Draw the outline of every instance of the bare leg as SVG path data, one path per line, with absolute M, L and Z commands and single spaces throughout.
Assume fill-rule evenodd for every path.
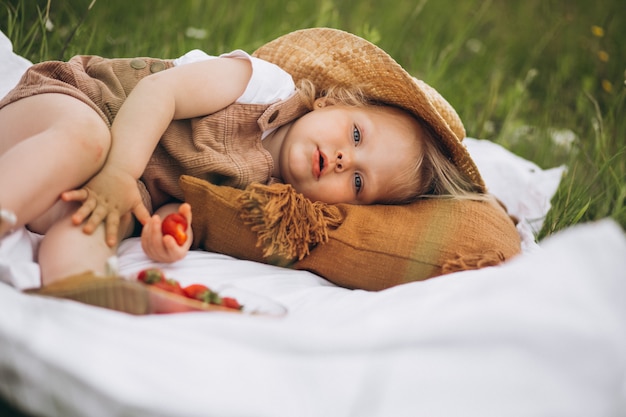
M 20 100 L 0 110 L 0 206 L 16 214 L 18 226 L 27 224 L 41 215 L 57 201 L 61 192 L 78 187 L 98 172 L 105 160 L 110 146 L 110 132 L 104 121 L 87 105 L 69 96 L 60 94 L 44 94 Z
M 61 192 L 79 187 L 100 170 L 106 159 L 110 146 L 110 133 L 106 124 L 89 106 L 69 96 L 58 94 L 44 94 L 20 100 L 0 110 L 0 206 L 16 214 L 18 226 L 29 225 L 32 230 L 45 235 L 40 248 L 39 259 L 44 284 L 88 269 L 98 273 L 103 272 L 106 259 L 114 253 L 106 244 L 102 227 L 92 235 L 83 234 L 82 228 L 72 225 L 70 218 L 75 206 L 59 201 Z
M 58 218 L 48 230 L 40 245 L 38 261 L 41 268 L 42 280 L 42 285 L 48 285 L 57 280 L 88 271 L 92 271 L 97 275 L 104 276 L 106 262 L 108 258 L 116 253 L 116 248 L 110 248 L 105 242 L 103 225 L 99 226 L 92 235 L 83 234 L 82 228 L 74 225 L 71 220 L 71 216 L 79 205 L 73 203 L 60 202 L 52 208 Z M 132 219 L 130 215 L 122 219 L 120 226 L 120 240 L 124 237 L 129 236 L 132 231 Z

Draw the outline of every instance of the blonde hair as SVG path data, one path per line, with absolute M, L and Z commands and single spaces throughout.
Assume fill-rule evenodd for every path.
M 345 87 L 341 86 L 332 86 L 324 90 L 318 90 L 310 80 L 306 79 L 301 79 L 298 85 L 298 88 L 303 99 L 309 110 L 312 110 L 315 104 L 315 99 L 322 97 L 326 98 L 336 103 L 353 106 L 365 106 L 373 104 L 367 98 L 358 86 Z
M 422 131 L 421 152 L 416 152 L 417 156 L 412 164 L 395 176 L 393 183 L 386 184 L 387 196 L 380 204 L 407 204 L 422 198 L 446 197 L 451 198 L 482 200 L 488 199 L 486 194 L 480 192 L 479 187 L 459 171 L 447 156 L 447 152 L 443 148 L 437 135 L 427 123 L 402 109 L 400 109 L 417 121 Z M 298 83 L 298 88 L 303 99 L 308 108 L 312 110 L 317 98 L 324 97 L 335 103 L 354 106 L 386 105 L 388 104 L 370 101 L 358 86 L 345 87 L 341 86 L 332 86 L 324 90 L 317 90 L 314 84 L 308 79 L 303 79 Z
M 428 184 L 428 188 L 422 191 L 421 197 L 450 197 L 464 199 L 485 200 L 486 194 L 480 191 L 480 187 L 463 174 L 459 170 L 450 159 L 447 155 L 447 151 L 443 148 L 435 133 L 430 128 L 423 123 L 424 130 L 429 132 L 427 138 L 424 142 L 423 160 L 421 170 L 424 184 Z

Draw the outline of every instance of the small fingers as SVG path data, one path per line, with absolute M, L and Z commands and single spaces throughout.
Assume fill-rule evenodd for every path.
M 162 262 L 166 262 L 171 263 L 182 259 L 185 255 L 187 251 L 180 247 L 173 237 L 169 235 L 165 235 L 162 239 L 162 242 L 159 248 L 159 252 L 156 259 Z
M 185 216 L 189 224 L 190 222 L 191 224 L 192 217 L 192 213 L 190 204 L 186 203 L 184 203 L 180 205 L 179 209 L 179 213 Z
M 156 254 L 157 249 L 161 244 L 160 219 L 158 215 L 153 215 L 143 226 L 141 237 L 142 247 L 147 256 L 157 261 Z
M 163 245 L 165 250 L 164 255 L 172 262 L 181 259 L 181 247 L 171 235 L 165 235 L 163 238 Z
M 76 190 L 72 190 L 64 192 L 60 195 L 62 200 L 67 202 L 74 201 L 80 201 L 78 202 L 84 201 L 89 197 L 89 193 L 88 190 L 84 189 L 80 189 Z
M 77 211 L 72 215 L 72 221 L 76 226 L 84 222 L 86 218 L 90 216 L 96 207 L 98 202 L 94 199 L 81 200 L 84 201 Z
M 106 228 L 106 242 L 109 247 L 115 247 L 118 242 L 118 236 L 120 220 L 117 213 L 112 213 L 107 216 L 106 225 L 105 230 Z
M 162 222 L 158 215 L 154 215 L 144 225 L 142 233 L 142 247 L 147 256 L 156 261 L 161 262 L 173 262 L 182 259 L 185 254 L 185 250 L 181 248 L 173 237 L 169 235 L 163 235 L 161 231 Z
M 133 213 L 139 222 L 143 225 L 144 225 L 149 221 L 151 217 L 149 212 L 145 206 L 141 203 L 140 203 L 133 209 Z
M 97 205 L 93 210 L 83 229 L 85 233 L 90 234 L 102 223 L 104 219 L 112 215 L 117 215 L 113 213 L 109 214 L 107 208 L 103 206 Z
M 192 211 L 191 206 L 187 203 L 183 203 L 179 208 L 179 212 L 186 217 L 188 224 L 186 232 L 187 234 L 187 240 L 183 246 L 185 250 L 188 250 L 191 246 L 193 239 L 192 226 L 191 228 L 192 222 Z

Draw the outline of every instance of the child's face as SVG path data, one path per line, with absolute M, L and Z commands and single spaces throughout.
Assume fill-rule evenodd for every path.
M 280 152 L 279 167 L 282 179 L 311 200 L 333 203 L 371 204 L 392 199 L 388 191 L 388 186 L 399 173 L 409 170 L 416 162 L 422 151 L 422 129 L 417 121 L 402 111 L 389 107 L 375 106 L 359 107 L 339 105 L 328 105 L 308 113 L 294 122 L 287 132 Z

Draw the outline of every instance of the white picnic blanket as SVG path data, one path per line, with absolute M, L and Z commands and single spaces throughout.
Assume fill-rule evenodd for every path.
M 33 258 L 39 238 L 21 228 L 0 242 L 0 396 L 35 416 L 275 416 L 477 416 L 624 417 L 626 413 L 626 239 L 620 227 L 610 220 L 574 227 L 536 245 L 531 236 L 540 226 L 564 168 L 544 170 L 490 142 L 470 139 L 466 141 L 489 187 L 522 221 L 518 228 L 524 240 L 524 254 L 500 266 L 458 273 L 375 292 L 342 289 L 311 273 L 274 267 L 205 252 L 191 252 L 184 261 L 162 266 L 167 275 L 186 283 L 201 282 L 220 290 L 228 287 L 264 296 L 288 308 L 285 317 L 264 317 L 218 313 L 195 313 L 136 317 L 70 301 L 25 295 L 20 289 L 38 285 L 38 267 Z M 123 242 L 119 252 L 119 269 L 126 276 L 152 265 L 143 253 L 137 238 Z M 24 67 L 0 35 L 0 91 L 5 91 Z M 4 65 L 14 57 L 18 67 Z

